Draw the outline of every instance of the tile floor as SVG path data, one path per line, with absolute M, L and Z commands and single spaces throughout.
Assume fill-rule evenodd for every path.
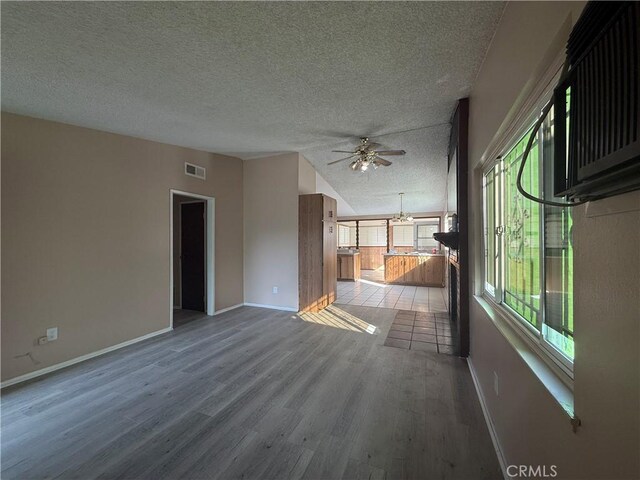
M 454 355 L 458 355 L 458 347 L 455 335 L 452 332 L 452 326 L 447 314 L 441 313 L 431 313 L 400 310 L 396 315 L 388 332 L 384 345 L 393 347 Z
M 361 277 L 363 280 L 367 280 L 375 282 L 384 283 L 384 267 L 381 267 L 375 270 L 361 270 Z
M 387 285 L 383 283 L 363 279 L 355 282 L 343 281 L 338 282 L 336 303 L 343 304 L 366 306 L 423 312 L 446 312 L 446 289 L 442 288 L 393 285 Z

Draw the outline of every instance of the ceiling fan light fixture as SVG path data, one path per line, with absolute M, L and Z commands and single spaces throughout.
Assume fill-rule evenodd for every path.
M 389 167 L 393 163 L 385 158 L 380 157 L 380 155 L 403 155 L 407 152 L 403 150 L 379 150 L 382 146 L 375 142 L 370 142 L 367 137 L 360 138 L 360 145 L 351 152 L 347 150 L 332 150 L 332 152 L 341 153 L 352 153 L 347 157 L 329 162 L 328 165 L 333 165 L 356 157 L 356 160 L 349 166 L 355 171 L 359 171 L 363 172 L 367 171 L 369 166 L 373 164 L 373 170 L 377 170 L 379 166 Z

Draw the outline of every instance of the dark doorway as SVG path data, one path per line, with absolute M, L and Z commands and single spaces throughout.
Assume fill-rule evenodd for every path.
M 205 202 L 181 203 L 181 283 L 182 309 L 205 312 Z

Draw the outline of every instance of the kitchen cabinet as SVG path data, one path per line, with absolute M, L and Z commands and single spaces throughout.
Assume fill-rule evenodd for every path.
M 317 312 L 325 308 L 335 301 L 337 284 L 337 219 L 336 200 L 323 194 L 299 195 L 299 244 L 298 248 L 299 268 L 299 311 L 304 312 Z
M 385 283 L 422 286 L 445 287 L 445 259 L 444 255 L 421 254 L 388 254 L 384 256 L 385 260 Z
M 338 274 L 337 276 L 338 280 L 350 280 L 355 281 L 361 278 L 361 257 L 359 253 L 338 253 L 337 259 L 338 263 L 337 268 Z

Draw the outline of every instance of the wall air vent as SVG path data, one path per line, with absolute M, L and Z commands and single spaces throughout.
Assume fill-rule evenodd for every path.
M 202 179 L 206 179 L 206 168 L 202 167 L 192 164 L 185 162 L 185 173 L 186 175 L 196 177 Z
M 640 188 L 640 2 L 601 2 L 589 1 L 571 34 L 567 44 L 568 74 L 555 91 L 554 106 L 556 119 L 567 118 L 567 122 L 555 121 L 554 190 L 557 196 L 586 200 L 615 195 Z

